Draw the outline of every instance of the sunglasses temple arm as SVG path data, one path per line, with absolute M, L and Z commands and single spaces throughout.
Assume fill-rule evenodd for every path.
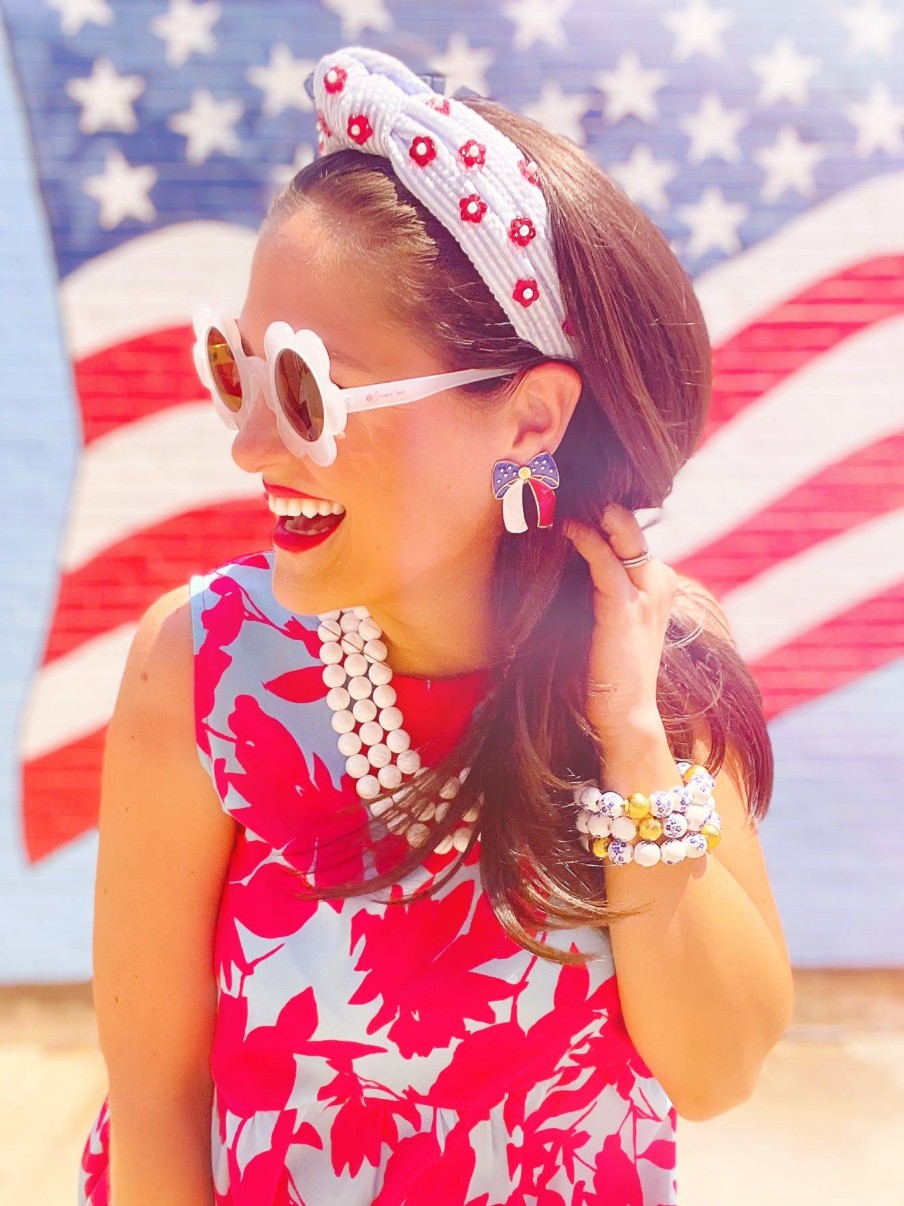
M 478 381 L 509 375 L 519 370 L 511 369 L 491 370 L 465 370 L 411 379 L 403 382 L 377 384 L 372 386 L 354 387 L 340 391 L 348 411 L 353 412 L 381 408 L 419 400 L 445 390 Z

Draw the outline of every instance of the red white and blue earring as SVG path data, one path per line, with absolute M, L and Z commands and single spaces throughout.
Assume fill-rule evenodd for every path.
M 511 461 L 501 460 L 495 463 L 492 476 L 494 497 L 502 500 L 503 519 L 507 532 L 520 533 L 529 530 L 524 508 L 524 493 L 526 488 L 530 489 L 537 507 L 537 528 L 548 528 L 552 527 L 556 500 L 553 491 L 560 485 L 560 473 L 551 453 L 543 452 L 534 457 L 527 465 L 519 466 Z

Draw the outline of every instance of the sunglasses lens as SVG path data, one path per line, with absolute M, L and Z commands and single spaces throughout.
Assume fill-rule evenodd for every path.
M 232 412 L 236 413 L 241 409 L 242 395 L 238 367 L 225 335 L 216 328 L 212 328 L 207 335 L 207 357 L 214 383 L 221 400 Z
M 322 395 L 314 375 L 304 359 L 294 350 L 286 348 L 278 354 L 275 366 L 275 381 L 278 398 L 288 420 L 300 436 L 308 442 L 314 442 L 322 435 L 324 424 L 324 411 Z

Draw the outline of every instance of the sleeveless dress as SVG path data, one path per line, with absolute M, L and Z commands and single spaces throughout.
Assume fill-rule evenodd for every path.
M 547 933 L 541 940 L 594 953 L 586 967 L 562 967 L 525 951 L 503 931 L 481 886 L 477 842 L 463 867 L 435 895 L 407 905 L 390 903 L 450 867 L 458 852 L 431 855 L 410 877 L 363 896 L 312 900 L 304 885 L 330 886 L 391 866 L 406 843 L 373 817 L 364 841 L 361 821 L 371 816 L 346 771 L 325 698 L 317 617 L 288 612 L 272 596 L 272 550 L 243 557 L 191 579 L 197 749 L 225 810 L 238 824 L 218 915 L 214 958 L 219 1010 L 210 1064 L 214 1088 L 210 1147 L 216 1204 L 222 1206 L 671 1206 L 677 1201 L 675 1108 L 636 1050 L 624 1025 L 608 932 L 588 928 Z M 431 766 L 458 741 L 491 681 L 485 671 L 432 681 L 394 673 L 393 683 L 413 746 Z M 109 1206 L 110 1108 L 106 1096 L 86 1140 L 79 1175 L 79 1206 Z

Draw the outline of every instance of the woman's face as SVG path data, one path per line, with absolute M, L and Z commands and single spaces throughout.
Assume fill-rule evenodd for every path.
M 500 412 L 479 413 L 460 396 L 448 391 L 413 403 L 350 414 L 333 464 L 324 468 L 290 453 L 279 437 L 274 413 L 259 399 L 247 423 L 235 436 L 231 453 L 239 467 L 263 479 L 345 507 L 345 518 L 325 541 L 298 552 L 274 547 L 274 595 L 287 609 L 306 615 L 363 604 L 376 612 L 398 613 L 397 600 L 419 598 L 422 607 L 465 589 L 483 590 L 488 581 L 501 529 L 500 505 L 490 490 L 493 462 L 508 453 Z M 255 251 L 248 294 L 237 323 L 247 352 L 262 357 L 266 327 L 277 319 L 318 333 L 330 353 L 331 377 L 342 388 L 440 373 L 445 369 L 414 332 L 403 329 L 391 319 L 383 298 L 393 286 L 391 275 L 357 263 L 352 253 L 338 246 L 312 205 L 274 219 L 265 226 Z

